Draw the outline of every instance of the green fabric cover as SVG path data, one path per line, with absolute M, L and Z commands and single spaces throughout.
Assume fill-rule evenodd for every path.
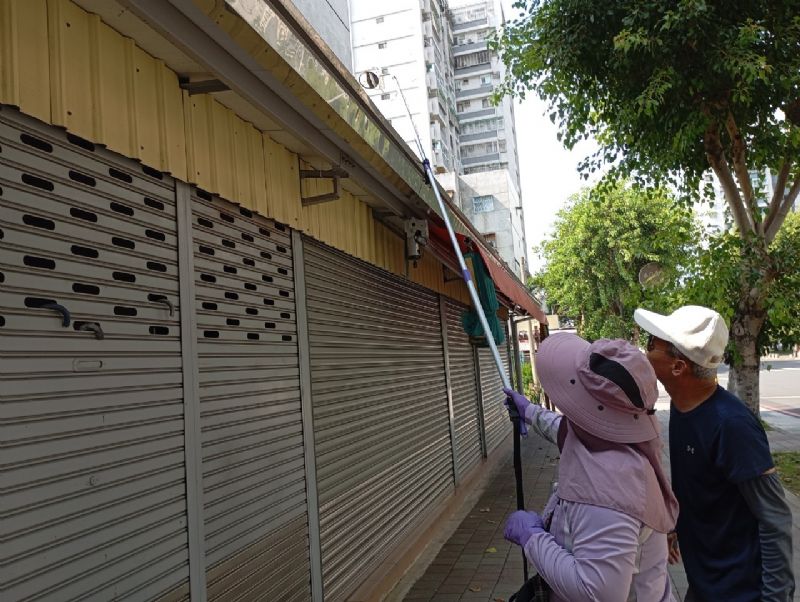
M 497 315 L 499 307 L 495 287 L 481 256 L 475 252 L 465 254 L 465 258 L 471 258 L 477 292 L 496 345 L 504 342 L 504 330 Z M 483 329 L 477 312 L 473 309 L 462 313 L 462 325 L 466 333 L 471 337 L 484 339 L 478 346 L 488 346 Z

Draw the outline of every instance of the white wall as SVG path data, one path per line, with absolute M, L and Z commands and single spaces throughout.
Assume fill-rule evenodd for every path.
M 300 10 L 305 18 L 323 39 L 342 63 L 350 70 L 353 66 L 350 35 L 350 23 L 349 4 L 348 0 L 290 0 Z

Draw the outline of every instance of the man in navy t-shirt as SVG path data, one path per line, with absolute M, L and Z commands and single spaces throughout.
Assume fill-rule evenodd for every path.
M 728 339 L 727 327 L 718 312 L 700 306 L 685 306 L 666 316 L 639 309 L 633 315 L 636 322 L 651 335 L 646 355 L 672 400 L 669 434 L 673 489 L 680 504 L 677 534 L 681 554 L 674 545 L 669 558 L 676 561 L 682 556 L 689 584 L 686 602 L 791 602 L 795 588 L 792 564 L 791 514 L 773 464 L 766 435 L 755 415 L 737 398 L 717 385 L 716 372 Z

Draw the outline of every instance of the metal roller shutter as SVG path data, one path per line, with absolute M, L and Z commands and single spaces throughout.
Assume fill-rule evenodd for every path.
M 0 110 L 0 325 L 2 374 L 0 468 L 3 498 L 1 555 L 3 600 L 149 600 L 171 591 L 171 600 L 187 596 L 188 556 L 184 463 L 184 426 L 174 182 L 167 177 L 5 108 Z
M 310 600 L 310 574 L 306 496 L 291 241 L 289 229 L 225 201 L 198 191 L 192 200 L 202 437 L 204 517 L 209 600 Z
M 424 518 L 435 499 L 453 488 L 452 459 L 438 298 L 435 294 L 366 263 L 309 240 L 304 246 L 319 500 L 324 591 L 326 601 L 341 600 L 392 551 L 397 539 Z
M 448 299 L 447 306 L 448 351 L 449 355 L 451 383 L 453 398 L 457 456 L 460 479 L 481 460 L 482 452 L 476 372 L 473 349 L 468 336 L 462 327 L 461 316 L 468 308 L 464 305 Z
M 506 409 L 503 404 L 505 397 L 501 380 L 489 348 L 479 348 L 478 353 L 479 358 L 481 391 L 487 454 L 491 453 L 513 429 Z M 505 344 L 502 344 L 498 349 L 505 373 L 509 375 L 509 367 Z

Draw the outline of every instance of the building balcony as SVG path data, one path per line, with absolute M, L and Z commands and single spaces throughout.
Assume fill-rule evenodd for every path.
M 478 87 L 459 90 L 456 93 L 456 98 L 461 99 L 471 97 L 476 97 L 485 96 L 493 92 L 494 87 L 491 85 L 483 85 Z
M 482 50 L 487 50 L 487 43 L 484 39 L 484 41 L 475 42 L 473 43 L 460 45 L 452 47 L 452 52 L 454 56 Z
M 467 30 L 472 28 L 476 28 L 488 25 L 488 18 L 484 17 L 484 18 L 457 24 L 453 24 L 453 31 L 462 31 Z
M 490 116 L 494 116 L 497 114 L 497 110 L 494 106 L 489 108 L 484 108 L 479 110 L 475 110 L 459 113 L 458 114 L 458 119 L 459 123 L 465 122 L 474 119 L 486 117 Z
M 500 153 L 492 153 L 492 154 L 473 156 L 475 157 L 466 157 L 462 154 L 462 164 L 466 166 L 471 165 L 475 165 L 485 163 L 492 163 L 500 161 Z
M 472 74 L 489 73 L 493 71 L 491 61 L 486 63 L 482 63 L 475 65 L 459 68 L 457 66 L 454 70 L 454 74 L 456 78 L 458 78 L 465 75 Z
M 484 140 L 497 139 L 498 137 L 498 130 L 491 130 L 489 131 L 480 132 L 469 134 L 462 134 L 459 138 L 461 143 L 467 142 Z

